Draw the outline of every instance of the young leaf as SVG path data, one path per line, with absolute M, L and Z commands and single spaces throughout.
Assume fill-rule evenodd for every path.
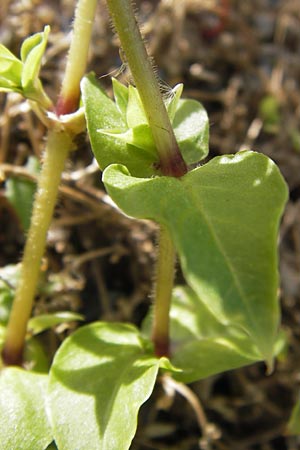
M 115 162 L 126 165 L 131 173 L 137 176 L 151 176 L 156 172 L 153 167 L 158 163 L 157 155 L 153 156 L 137 147 L 127 144 L 124 140 L 116 138 L 108 134 L 114 129 L 121 133 L 128 130 L 126 123 L 126 117 L 121 114 L 117 106 L 106 94 L 101 88 L 92 74 L 83 79 L 81 84 L 83 104 L 84 102 L 88 130 L 93 152 L 102 171 L 109 165 Z
M 144 109 L 137 89 L 130 85 L 128 89 L 128 103 L 126 113 L 126 118 L 127 124 L 129 128 L 133 128 L 137 126 L 148 124 Z
M 101 169 L 103 170 L 112 163 L 119 163 L 125 165 L 133 176 L 142 177 L 150 177 L 157 174 L 158 158 L 152 135 L 137 89 L 132 86 L 127 88 L 114 81 L 114 88 L 116 99 L 116 103 L 109 99 L 96 82 L 92 75 L 82 80 L 82 94 L 84 103 L 89 134 L 93 151 Z M 201 104 L 193 100 L 178 100 L 182 90 L 182 86 L 174 88 L 175 93 L 171 101 L 167 102 L 167 109 L 173 122 L 174 130 L 183 158 L 187 164 L 193 164 L 204 158 L 208 152 L 208 118 L 206 112 Z
M 126 116 L 127 104 L 128 106 L 129 91 L 127 87 L 114 78 L 112 78 L 112 83 L 114 96 L 116 105 L 119 111 L 123 118 L 127 117 Z
M 165 103 L 171 122 L 173 122 L 178 105 L 178 103 L 182 94 L 183 89 L 183 85 L 182 83 L 177 85 L 172 89 L 171 96 L 165 100 Z
M 243 366 L 261 360 L 261 356 L 251 340 L 244 332 L 233 327 L 223 325 L 208 309 L 198 296 L 189 287 L 175 287 L 173 294 L 170 315 L 170 328 L 172 363 L 182 371 L 173 373 L 173 377 L 180 381 L 188 383 L 216 374 Z M 148 336 L 151 332 L 151 311 L 143 324 L 144 331 Z
M 6 181 L 5 192 L 6 196 L 10 202 L 14 207 L 20 220 L 22 226 L 25 232 L 27 232 L 29 228 L 30 224 L 32 207 L 35 193 L 36 189 L 36 183 L 32 181 L 24 179 L 11 177 Z M 39 167 L 40 167 L 38 159 L 34 157 L 30 157 L 27 162 L 26 167 L 29 173 L 36 176 L 39 172 Z
M 4 45 L 0 44 L 0 91 L 5 92 L 12 91 L 22 93 L 22 82 L 21 84 L 22 70 L 23 66 L 21 61 L 14 56 Z
M 225 325 L 230 325 L 245 330 L 257 346 L 263 358 L 271 362 L 278 329 L 279 313 L 277 294 L 278 285 L 277 236 L 279 222 L 287 196 L 287 187 L 276 165 L 264 155 L 252 152 L 241 152 L 235 155 L 216 157 L 207 164 L 188 173 L 180 179 L 161 177 L 146 179 L 132 177 L 124 166 L 113 165 L 106 169 L 103 175 L 103 180 L 109 194 L 125 213 L 134 217 L 153 219 L 169 228 L 173 238 L 187 282 L 212 313 Z
M 8 320 L 14 295 L 15 289 L 20 277 L 20 271 L 21 267 L 20 263 L 15 265 L 8 265 L 0 268 L 0 324 L 6 324 Z
M 77 321 L 81 321 L 85 319 L 82 315 L 68 311 L 62 312 L 53 313 L 49 314 L 44 314 L 33 317 L 29 320 L 28 325 L 28 329 L 32 335 L 40 334 L 39 333 L 62 323 Z
M 40 97 L 40 92 L 42 88 L 38 77 L 42 58 L 44 54 L 46 47 L 47 43 L 48 35 L 50 31 L 50 26 L 46 26 L 43 32 L 37 33 L 31 36 L 24 41 L 21 48 L 21 59 L 23 63 L 22 80 L 22 84 L 24 96 L 31 99 L 39 101 Z
M 197 101 L 189 99 L 179 100 L 173 122 L 174 132 L 179 145 L 180 150 L 184 159 L 187 164 L 191 164 L 199 162 L 207 156 L 209 149 L 208 145 L 209 139 L 209 125 L 207 113 L 203 106 Z
M 56 354 L 50 374 L 49 399 L 49 409 L 54 428 L 54 438 L 59 449 L 120 450 L 127 450 L 135 433 L 139 408 L 148 398 L 152 392 L 160 364 L 159 360 L 147 353 L 147 349 L 138 332 L 133 326 L 115 323 L 96 323 L 82 327 L 66 339 Z
M 3 369 L 0 376 L 0 429 L 1 439 L 0 448 L 4 450 L 12 449 L 33 450 L 43 450 L 52 442 L 53 438 L 50 425 L 46 414 L 45 401 L 45 394 L 47 383 L 47 376 L 22 370 L 22 369 L 12 367 Z

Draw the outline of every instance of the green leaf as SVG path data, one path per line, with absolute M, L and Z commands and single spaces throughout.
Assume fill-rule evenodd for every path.
M 3 369 L 0 376 L 0 432 L 1 436 L 0 449 L 3 450 L 13 449 L 32 450 L 43 450 L 53 441 L 53 437 L 46 413 L 45 404 L 45 394 L 47 383 L 47 376 L 25 371 L 14 367 Z
M 49 314 L 44 314 L 36 316 L 30 319 L 28 323 L 28 330 L 34 335 L 38 334 L 46 330 L 62 323 L 77 321 L 83 321 L 84 317 L 80 314 L 68 311 L 62 312 L 53 313 Z
M 126 166 L 132 175 L 139 177 L 150 177 L 157 174 L 158 158 L 152 135 L 137 89 L 132 86 L 127 88 L 115 80 L 113 84 L 116 100 L 115 104 L 99 86 L 94 77 L 90 75 L 83 80 L 81 86 L 86 115 L 88 129 L 93 151 L 101 169 L 103 170 L 112 163 L 118 163 Z M 182 154 L 187 164 L 193 164 L 204 158 L 208 152 L 208 120 L 207 115 L 202 105 L 194 100 L 179 100 L 182 89 L 182 84 L 174 88 L 171 100 L 166 100 L 166 106 L 174 127 L 174 131 Z
M 14 296 L 15 289 L 19 280 L 20 276 L 20 271 L 21 267 L 20 263 L 15 265 L 8 265 L 0 268 L 0 324 L 7 324 L 9 316 Z
M 172 302 L 170 314 L 170 328 L 172 364 L 182 370 L 172 375 L 178 380 L 187 383 L 252 363 L 262 359 L 259 352 L 245 332 L 229 325 L 225 326 L 212 314 L 198 296 L 189 287 L 176 287 L 173 292 Z M 144 322 L 143 327 L 145 333 L 150 336 L 152 315 L 151 311 Z
M 36 190 L 36 183 L 28 179 L 16 178 L 10 177 L 6 182 L 6 187 L 5 192 L 6 196 L 15 209 L 25 232 L 27 232 L 30 226 L 31 214 L 34 198 Z M 25 166 L 29 173 L 36 176 L 39 172 L 39 167 L 40 167 L 38 159 L 34 157 L 29 157 L 27 164 Z
M 287 428 L 288 434 L 295 435 L 299 435 L 300 433 L 300 398 L 295 405 L 292 411 L 292 413 L 290 419 L 288 423 L 288 427 Z
M 171 92 L 171 96 L 169 98 L 165 99 L 165 103 L 171 122 L 173 122 L 178 105 L 178 103 L 182 94 L 183 90 L 183 85 L 182 83 L 177 85 L 173 88 Z
M 22 73 L 22 84 L 24 96 L 38 101 L 40 98 L 40 92 L 42 88 L 38 77 L 40 69 L 41 63 L 42 58 L 44 54 L 46 48 L 48 36 L 50 31 L 50 26 L 45 26 L 44 31 L 35 34 L 27 38 L 23 43 L 21 49 L 21 59 L 24 65 Z
M 114 78 L 112 78 L 113 91 L 116 105 L 119 111 L 123 118 L 126 118 L 126 113 L 128 102 L 129 95 L 129 91 L 127 87 Z
M 184 159 L 187 164 L 191 164 L 196 163 L 203 159 L 207 156 L 209 149 L 208 145 L 209 139 L 209 126 L 208 117 L 205 109 L 199 102 L 189 99 L 184 100 L 179 100 L 173 122 L 174 132 L 179 145 L 180 150 Z
M 133 128 L 142 125 L 148 124 L 147 118 L 137 89 L 130 85 L 128 88 L 128 103 L 126 113 L 126 118 L 127 124 L 129 128 Z
M 66 339 L 56 354 L 50 374 L 49 401 L 50 413 L 54 429 L 54 439 L 59 449 L 98 450 L 123 450 L 128 449 L 136 430 L 138 410 L 151 394 L 160 364 L 159 360 L 148 354 L 147 343 L 144 343 L 135 327 L 126 324 L 110 323 L 95 323 L 82 327 Z
M 22 71 L 23 66 L 22 62 L 13 55 L 4 45 L 0 44 L 0 91 L 7 92 L 12 91 L 22 93 L 22 87 L 21 83 Z
M 248 333 L 264 359 L 271 363 L 279 323 L 277 239 L 279 221 L 287 198 L 287 187 L 276 165 L 264 155 L 252 152 L 241 152 L 235 155 L 228 155 L 215 158 L 205 165 L 195 169 L 179 179 L 168 177 L 160 177 L 145 179 L 131 177 L 125 166 L 113 165 L 105 170 L 103 178 L 108 193 L 125 213 L 137 218 L 153 219 L 169 228 L 174 241 L 187 282 L 212 313 L 225 325 L 231 325 Z
M 153 166 L 158 163 L 157 155 L 150 155 L 148 151 L 142 151 L 138 147 L 128 144 L 123 140 L 110 135 L 113 129 L 121 133 L 127 131 L 126 118 L 120 112 L 117 106 L 106 94 L 101 88 L 93 75 L 89 75 L 83 79 L 81 84 L 82 96 L 85 109 L 88 130 L 93 152 L 102 171 L 109 165 L 116 162 L 127 166 L 132 174 L 139 176 L 152 176 L 155 172 Z

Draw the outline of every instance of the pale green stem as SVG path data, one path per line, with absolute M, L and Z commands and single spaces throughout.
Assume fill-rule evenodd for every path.
M 6 339 L 2 353 L 4 363 L 8 365 L 22 364 L 24 347 L 27 325 L 31 312 L 40 272 L 41 260 L 45 250 L 47 231 L 50 224 L 57 196 L 59 184 L 66 159 L 72 146 L 72 137 L 62 126 L 62 131 L 49 130 L 43 165 L 39 179 L 37 194 L 35 199 L 30 227 L 22 261 L 21 277 L 17 289 L 7 329 Z M 58 115 L 72 113 L 77 109 L 80 95 L 80 82 L 86 68 L 88 50 L 97 0 L 79 0 L 76 8 L 73 35 L 60 97 L 55 111 Z
M 72 40 L 69 52 L 65 73 L 59 98 L 57 103 L 56 110 L 58 115 L 73 113 L 78 107 L 80 96 L 80 82 L 86 70 L 86 64 L 88 57 L 88 52 L 96 8 L 97 0 L 79 0 L 75 12 L 75 16 Z
M 64 132 L 49 131 L 42 169 L 39 178 L 37 192 L 33 209 L 31 223 L 25 247 L 21 270 L 21 274 L 8 324 L 5 345 L 3 351 L 3 357 L 4 363 L 9 365 L 22 363 L 24 343 L 27 329 L 27 323 L 31 313 L 33 301 L 40 272 L 41 260 L 45 250 L 47 231 L 50 224 L 57 196 L 61 176 L 67 156 L 72 144 L 71 137 Z
M 185 174 L 187 169 L 179 149 L 160 91 L 159 86 L 139 30 L 134 14 L 133 8 L 130 0 L 107 0 L 108 7 L 116 29 L 120 39 L 123 50 L 125 54 L 135 83 L 141 98 L 157 150 L 160 162 L 160 166 L 163 174 L 171 176 L 179 177 Z
M 175 250 L 173 242 L 169 232 L 163 225 L 160 227 L 159 248 L 156 266 L 156 283 L 154 297 L 154 316 L 152 334 L 152 340 L 154 344 L 155 354 L 158 356 L 169 356 L 170 351 L 169 346 L 169 316 L 174 278 L 175 254 Z

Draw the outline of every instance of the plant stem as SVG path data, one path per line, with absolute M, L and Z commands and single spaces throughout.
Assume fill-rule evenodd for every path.
M 72 141 L 74 136 L 72 132 L 68 133 L 67 126 L 62 123 L 60 131 L 49 127 L 48 138 L 42 168 L 39 179 L 37 192 L 33 208 L 31 222 L 23 257 L 20 281 L 18 285 L 7 329 L 6 339 L 2 353 L 3 361 L 6 365 L 21 365 L 23 360 L 23 352 L 27 325 L 31 312 L 35 293 L 39 277 L 41 261 L 45 249 L 47 232 L 50 224 L 57 197 L 58 189 L 65 161 L 72 146 Z M 56 108 L 56 112 L 58 116 L 72 113 L 78 108 L 80 94 L 80 82 L 86 68 L 88 50 L 97 0 L 78 0 L 75 16 L 72 40 L 65 73 L 60 94 Z
M 31 313 L 33 301 L 39 277 L 41 261 L 45 248 L 47 232 L 50 224 L 57 196 L 61 176 L 68 153 L 72 144 L 71 137 L 64 132 L 50 131 L 48 137 L 42 168 L 39 178 L 37 192 L 33 209 L 31 223 L 26 243 L 22 264 L 20 280 L 17 289 L 7 329 L 6 340 L 2 354 L 4 363 L 8 365 L 22 365 L 23 352 L 27 323 Z
M 186 165 L 182 157 L 160 92 L 158 83 L 140 33 L 134 14 L 133 8 L 130 0 L 107 0 L 108 7 L 128 62 L 135 83 L 141 98 L 144 108 L 158 153 L 161 171 L 165 175 L 177 177 L 184 175 L 187 171 Z
M 158 357 L 165 356 L 169 356 L 170 352 L 169 345 L 169 316 L 172 293 L 174 277 L 175 257 L 175 250 L 173 242 L 169 232 L 163 225 L 160 227 L 159 248 L 156 266 L 156 283 L 154 297 L 154 316 L 152 334 L 152 340 L 154 344 L 155 353 Z
M 90 42 L 97 2 L 97 0 L 79 0 L 75 12 L 75 16 L 73 34 L 64 77 L 61 90 L 56 107 L 56 112 L 58 116 L 73 113 L 78 107 L 80 96 L 80 82 L 86 70 L 86 64 L 88 57 L 89 42 Z

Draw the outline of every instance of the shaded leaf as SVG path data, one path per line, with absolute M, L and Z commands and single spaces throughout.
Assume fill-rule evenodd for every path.
M 26 233 L 28 230 L 30 225 L 31 215 L 35 192 L 36 192 L 36 183 L 32 181 L 27 179 L 23 179 L 19 177 L 10 177 L 6 182 L 5 188 L 5 192 L 6 196 L 10 202 L 14 207 L 20 220 L 23 229 Z M 29 157 L 28 161 L 25 167 L 31 175 L 37 175 L 39 171 L 39 162 L 37 158 L 33 157 Z
M 225 326 L 212 314 L 198 296 L 189 287 L 175 287 L 173 294 L 170 314 L 171 362 L 182 372 L 173 373 L 173 377 L 182 382 L 191 382 L 232 369 L 247 365 L 262 359 L 261 355 L 249 337 L 246 333 L 229 325 Z M 151 312 L 143 324 L 144 331 L 150 336 L 151 328 Z
M 295 435 L 299 435 L 300 433 L 300 399 L 299 399 L 294 407 L 292 411 L 292 414 L 289 421 L 287 429 L 289 435 L 290 434 Z
M 31 318 L 28 323 L 28 329 L 33 335 L 41 333 L 41 332 L 53 327 L 62 323 L 77 321 L 83 321 L 84 317 L 80 314 L 68 311 L 62 312 L 45 314 L 39 315 Z
M 55 441 L 59 449 L 98 450 L 123 450 L 128 449 L 136 430 L 138 410 L 151 394 L 156 378 L 159 367 L 160 361 L 147 352 L 148 342 L 144 343 L 135 327 L 129 325 L 114 323 L 96 323 L 82 327 L 66 339 L 56 354 L 50 374 L 49 402 Z

